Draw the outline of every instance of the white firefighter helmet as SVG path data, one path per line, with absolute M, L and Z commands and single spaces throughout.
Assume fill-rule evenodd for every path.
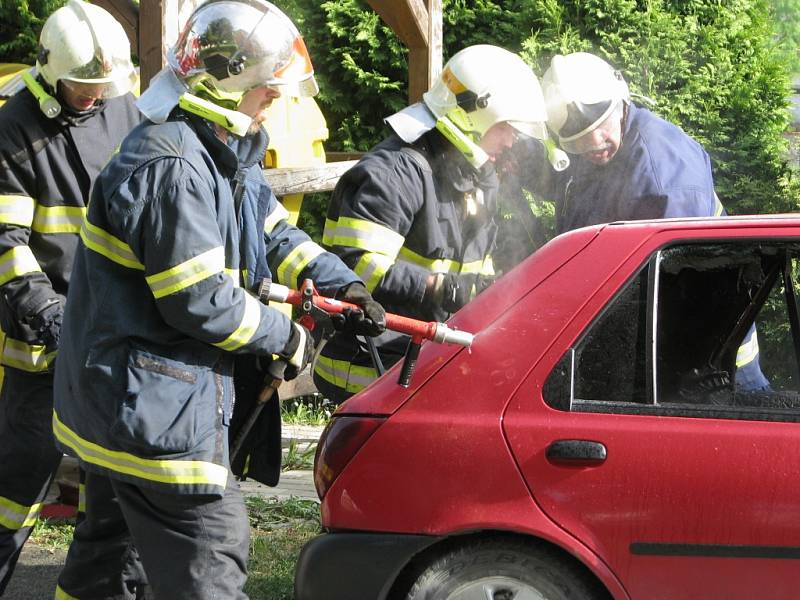
M 554 56 L 548 69 L 541 80 L 549 119 L 548 124 L 558 138 L 563 149 L 569 152 L 573 152 L 572 143 L 591 132 L 602 124 L 626 102 L 630 102 L 630 94 L 628 86 L 621 74 L 604 60 L 589 53 L 578 52 L 570 54 Z
M 104 9 L 80 0 L 71 0 L 49 16 L 44 25 L 40 37 L 40 46 L 37 61 L 37 70 L 48 84 L 56 91 L 59 80 L 102 87 L 94 89 L 96 97 L 111 98 L 125 94 L 135 85 L 137 76 L 130 57 L 130 46 L 126 33 L 118 21 Z
M 183 81 L 190 91 L 226 108 L 235 110 L 245 92 L 261 86 L 274 86 L 287 96 L 314 96 L 318 91 L 312 65 L 303 40 L 294 24 L 281 10 L 265 0 L 209 0 L 197 8 L 189 17 L 175 45 L 168 54 L 168 61 L 178 78 Z
M 475 45 L 463 49 L 450 58 L 430 90 L 423 94 L 423 102 L 437 118 L 447 117 L 462 131 L 479 139 L 496 123 L 507 122 L 521 132 L 532 137 L 543 139 L 547 138 L 546 125 L 547 115 L 539 82 L 532 70 L 519 56 L 500 47 L 489 45 Z

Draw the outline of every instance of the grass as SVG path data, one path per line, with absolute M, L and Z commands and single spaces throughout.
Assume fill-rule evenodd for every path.
M 282 419 L 283 423 L 294 425 L 313 425 L 315 426 L 326 425 L 330 419 L 332 414 L 336 407 L 331 401 L 319 394 L 312 394 L 312 395 L 297 397 L 282 403 L 281 408 Z
M 74 520 L 70 519 L 39 519 L 35 525 L 31 535 L 31 542 L 51 550 L 66 550 L 71 542 L 74 525 Z
M 251 497 L 246 499 L 251 524 L 251 540 L 248 581 L 245 590 L 252 600 L 291 600 L 293 593 L 294 569 L 300 550 L 305 543 L 320 532 L 319 505 L 312 500 L 292 499 L 281 501 L 274 498 L 261 498 Z
M 247 497 L 245 501 L 248 509 L 251 531 L 250 557 L 248 563 L 249 575 L 245 590 L 252 600 L 291 600 L 293 593 L 294 567 L 300 551 L 305 543 L 320 532 L 319 506 L 315 501 L 293 498 L 285 501 L 273 498 Z M 53 550 L 66 550 L 72 538 L 73 521 L 65 519 L 39 520 L 34 528 L 31 539 L 32 543 Z
M 282 459 L 282 470 L 286 471 L 293 470 L 312 470 L 313 466 L 317 443 L 299 443 L 296 439 L 291 438 Z

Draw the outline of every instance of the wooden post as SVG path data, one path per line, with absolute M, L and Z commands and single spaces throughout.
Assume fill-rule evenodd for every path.
M 177 39 L 183 24 L 190 13 L 202 0 L 140 0 L 139 17 L 139 48 L 141 91 L 145 90 L 151 78 L 166 65 L 166 51 L 174 44 Z
M 441 71 L 442 65 L 442 0 L 367 0 L 368 3 L 395 32 L 409 50 L 409 103 L 419 101 Z

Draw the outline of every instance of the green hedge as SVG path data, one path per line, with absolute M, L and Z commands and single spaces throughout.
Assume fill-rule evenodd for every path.
M 37 55 L 38 36 L 42 26 L 48 15 L 61 6 L 65 4 L 67 0 L 0 0 L 0 62 L 33 64 Z
M 554 53 L 587 50 L 599 54 L 624 72 L 633 90 L 655 100 L 654 111 L 683 127 L 708 149 L 713 161 L 718 193 L 731 213 L 790 211 L 798 208 L 800 186 L 786 161 L 786 142 L 783 135 L 788 124 L 789 67 L 785 49 L 777 48 L 770 3 L 763 0 L 498 0 L 443 0 L 445 58 L 470 43 L 494 43 L 522 53 L 540 75 Z M 407 104 L 407 51 L 363 0 L 288 0 L 277 3 L 292 15 L 305 37 L 323 88 L 318 99 L 328 121 L 331 137 L 326 147 L 332 150 L 366 150 L 387 134 L 381 119 Z M 34 59 L 36 34 L 45 15 L 63 2 L 59 0 L 26 1 L 0 0 L 0 41 L 0 60 L 29 62 Z M 773 0 L 773 4 L 786 15 L 794 0 Z M 782 48 L 792 31 L 783 22 Z M 321 212 L 325 200 L 317 202 L 316 212 Z

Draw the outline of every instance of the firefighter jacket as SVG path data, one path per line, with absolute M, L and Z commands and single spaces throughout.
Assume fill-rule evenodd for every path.
M 438 131 L 432 129 L 409 145 L 394 134 L 375 147 L 340 179 L 333 193 L 322 241 L 362 278 L 375 299 L 389 312 L 427 321 L 444 321 L 450 315 L 440 307 L 424 301 L 428 277 L 434 273 L 460 273 L 470 278 L 479 292 L 494 275 L 491 258 L 497 228 L 495 220 L 498 180 L 491 164 L 480 175 Z M 315 365 L 315 377 L 352 393 L 360 390 L 377 376 L 366 355 L 356 358 L 358 341 L 352 336 L 337 334 L 324 348 Z M 374 340 L 386 366 L 397 361 L 405 350 L 409 338 L 392 332 L 386 332 Z
M 539 181 L 529 180 L 528 187 L 555 201 L 557 232 L 563 232 L 590 225 L 615 221 L 687 217 L 708 217 L 724 215 L 725 211 L 715 192 L 709 156 L 701 146 L 678 127 L 631 103 L 628 108 L 620 149 L 607 165 L 597 166 L 579 156 L 571 157 L 570 167 L 561 173 L 545 172 Z M 749 332 L 737 355 L 737 386 L 746 390 L 760 389 L 770 385 L 759 368 L 757 334 L 754 326 Z
M 91 184 L 128 132 L 141 121 L 141 117 L 130 94 L 107 101 L 85 113 L 74 113 L 65 107 L 56 119 L 49 119 L 41 111 L 35 98 L 24 88 L 0 108 L 0 293 L 0 325 L 5 334 L 0 361 L 4 366 L 35 373 L 46 372 L 52 365 L 56 349 L 45 347 L 25 322 L 48 304 L 63 302 L 68 288 L 81 225 L 89 198 Z
M 251 293 L 263 278 L 273 276 L 283 284 L 296 288 L 302 277 L 312 277 L 322 292 L 331 294 L 358 277 L 284 219 L 287 215 L 265 181 L 259 165 L 268 144 L 265 131 L 223 144 L 208 122 L 175 109 L 164 123 L 145 122 L 133 131 L 96 183 L 77 254 L 62 336 L 62 352 L 56 366 L 54 432 L 61 449 L 79 458 L 86 469 L 139 485 L 184 494 L 222 494 L 228 477 L 228 427 L 232 412 L 234 355 L 252 354 L 268 357 L 285 349 L 292 325 L 284 314 L 263 304 Z
M 631 103 L 628 108 L 622 136 L 622 144 L 614 158 L 607 165 L 595 165 L 579 156 L 572 156 L 569 168 L 562 172 L 553 174 L 548 181 L 550 189 L 542 191 L 545 198 L 555 200 L 557 228 L 559 233 L 590 225 L 615 221 L 683 217 L 716 216 L 723 214 L 723 208 L 715 193 L 709 156 L 701 146 L 678 127 Z M 531 182 L 531 189 L 540 189 L 541 183 Z

